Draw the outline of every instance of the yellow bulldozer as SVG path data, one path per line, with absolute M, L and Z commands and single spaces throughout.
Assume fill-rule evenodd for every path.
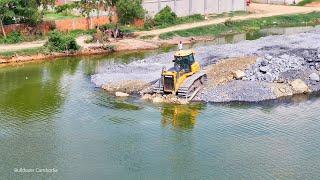
M 155 93 L 168 94 L 172 94 L 176 95 L 181 98 L 185 98 L 189 101 L 192 100 L 199 91 L 203 87 L 207 80 L 207 75 L 201 70 L 201 66 L 199 62 L 195 61 L 194 54 L 196 53 L 192 50 L 180 50 L 175 53 L 173 62 L 175 66 L 169 69 L 163 68 L 161 78 L 154 84 L 153 88 L 153 92 Z

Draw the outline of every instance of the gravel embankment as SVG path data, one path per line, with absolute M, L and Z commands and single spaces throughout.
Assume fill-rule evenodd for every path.
M 195 48 L 197 60 L 201 63 L 204 68 L 208 65 L 213 64 L 222 59 L 234 57 L 256 56 L 261 57 L 253 67 L 246 71 L 246 76 L 244 80 L 231 82 L 220 87 L 214 88 L 205 88 L 195 99 L 210 102 L 233 101 L 258 101 L 268 99 L 273 99 L 277 97 L 274 93 L 273 89 L 267 83 L 278 81 L 282 78 L 293 79 L 285 76 L 298 76 L 297 74 L 304 74 L 304 77 L 309 76 L 309 73 L 316 72 L 318 68 L 316 62 L 308 62 L 308 56 L 313 57 L 312 61 L 316 58 L 316 50 L 320 48 L 320 28 L 309 32 L 285 36 L 286 35 L 264 37 L 258 40 L 250 41 L 244 41 L 236 44 L 214 45 Z M 118 86 L 116 85 L 120 83 L 124 83 L 129 80 L 138 80 L 147 83 L 149 83 L 159 78 L 163 66 L 172 67 L 173 52 L 171 52 L 150 57 L 130 63 L 126 65 L 120 64 L 106 64 L 99 73 L 92 76 L 92 80 L 96 85 L 100 87 L 105 84 Z M 315 87 L 310 90 L 318 90 L 317 83 L 311 82 L 307 83 Z M 230 96 L 222 98 L 223 93 L 229 94 Z M 314 68 L 309 65 L 314 64 Z M 307 50 L 309 54 L 304 51 Z

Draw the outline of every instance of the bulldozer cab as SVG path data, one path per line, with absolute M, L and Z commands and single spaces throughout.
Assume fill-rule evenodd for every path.
M 174 62 L 174 66 L 176 71 L 179 72 L 184 71 L 186 73 L 191 72 L 191 65 L 194 64 L 195 61 L 194 56 L 194 52 L 191 50 L 180 50 L 175 54 L 173 62 Z

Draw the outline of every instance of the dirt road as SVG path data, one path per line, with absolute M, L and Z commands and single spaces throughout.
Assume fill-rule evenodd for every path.
M 0 44 L 0 53 L 3 52 L 15 51 L 20 50 L 33 48 L 37 48 L 42 46 L 44 45 L 46 41 L 44 40 L 38 40 L 40 41 L 25 42 L 17 44 L 6 44 L 4 45 Z
M 249 8 L 250 14 L 246 15 L 232 17 L 231 20 L 245 20 L 249 19 L 267 17 L 280 15 L 284 15 L 302 13 L 309 13 L 315 11 L 320 11 L 320 7 L 308 7 L 292 6 L 276 5 L 262 4 L 258 4 L 252 3 Z M 217 24 L 225 22 L 226 20 L 230 20 L 230 17 L 226 17 L 224 18 L 219 18 L 205 21 L 185 24 L 178 25 L 162 29 L 158 29 L 149 31 L 145 31 L 137 32 L 136 34 L 140 36 L 157 36 L 163 33 L 165 33 L 180 30 L 188 29 L 205 26 Z

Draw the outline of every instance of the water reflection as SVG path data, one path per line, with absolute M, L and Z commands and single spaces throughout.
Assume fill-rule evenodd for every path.
M 255 40 L 262 37 L 273 35 L 288 35 L 300 33 L 309 31 L 315 28 L 316 27 L 310 26 L 303 26 L 301 27 L 274 27 L 262 29 L 257 31 L 253 31 L 245 34 L 245 39 L 248 40 Z M 317 25 L 316 28 L 318 27 Z
M 255 31 L 253 31 L 246 33 L 230 34 L 226 35 L 218 36 L 212 41 L 195 43 L 196 44 L 185 45 L 187 49 L 188 48 L 193 48 L 202 46 L 207 45 L 214 45 L 231 44 L 240 42 L 246 40 L 255 40 L 264 37 L 272 35 L 287 35 L 299 33 L 308 31 L 319 27 L 319 26 L 303 26 L 299 27 L 276 27 L 266 28 Z M 164 51 L 168 52 L 174 50 L 175 46 L 174 48 L 170 47 L 166 47 Z
M 46 127 L 54 126 L 52 119 L 61 109 L 65 101 L 68 90 L 68 86 L 71 82 L 72 77 L 77 71 L 80 60 L 78 59 L 69 59 L 65 61 L 61 60 L 53 62 L 49 62 L 37 64 L 27 64 L 20 66 L 13 66 L 0 69 L 0 137 L 2 136 L 7 137 L 19 133 L 19 129 L 24 128 L 26 124 L 30 124 L 33 122 L 42 123 L 46 124 Z
M 13 67 L 6 69 L 1 69 L 0 74 L 0 89 L 7 89 L 0 93 L 0 111 L 9 117 L 14 118 L 16 117 L 27 121 L 33 118 L 49 117 L 60 107 L 64 100 L 64 90 L 61 82 L 63 78 L 69 78 L 65 76 L 74 74 L 80 61 L 78 60 L 68 60 L 67 62 L 61 61 L 57 61 L 54 63 L 47 63 L 43 66 L 37 65 L 28 65 L 20 67 Z
M 189 129 L 193 129 L 196 124 L 197 119 L 200 113 L 204 108 L 204 104 L 188 105 L 176 105 L 164 104 L 161 108 L 162 121 L 162 125 L 165 126 L 172 125 L 174 128 L 179 129 L 183 129 L 187 130 Z

